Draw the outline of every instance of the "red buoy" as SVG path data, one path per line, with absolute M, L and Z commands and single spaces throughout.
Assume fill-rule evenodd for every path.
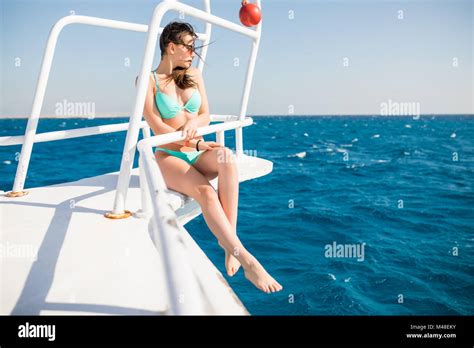
M 254 4 L 248 3 L 248 0 L 243 0 L 242 2 L 242 6 L 239 13 L 240 19 L 243 25 L 247 26 L 248 27 L 257 25 L 261 20 L 261 12 L 260 8 L 256 5 Z

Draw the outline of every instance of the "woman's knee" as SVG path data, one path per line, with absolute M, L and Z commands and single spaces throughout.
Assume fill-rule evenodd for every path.
M 196 197 L 194 197 L 200 204 L 208 202 L 216 201 L 217 200 L 218 202 L 218 195 L 214 188 L 210 185 L 199 185 L 196 189 Z

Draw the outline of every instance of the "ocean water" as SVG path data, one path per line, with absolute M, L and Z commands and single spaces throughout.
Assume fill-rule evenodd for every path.
M 275 168 L 270 175 L 240 184 L 238 233 L 244 244 L 284 287 L 283 291 L 269 295 L 259 292 L 245 278 L 241 269 L 233 278 L 225 276 L 250 313 L 256 315 L 474 315 L 474 118 L 466 116 L 438 116 L 426 115 L 417 120 L 410 117 L 333 116 L 321 117 L 254 117 L 255 125 L 244 129 L 244 147 L 273 162 Z M 35 144 L 25 187 L 34 187 L 59 183 L 119 170 L 121 153 L 126 132 L 84 138 Z M 200 216 L 185 226 L 224 275 L 224 253 Z M 0 190 L 10 190 L 13 183 L 20 146 L 0 147 Z M 44 119 L 39 121 L 39 132 L 121 122 L 127 119 L 65 120 Z M 0 120 L 0 136 L 24 134 L 26 120 Z M 233 147 L 233 132 L 227 132 L 226 145 Z M 334 248 L 345 248 L 345 253 L 329 253 Z M 358 255 L 349 254 L 349 246 L 357 247 Z

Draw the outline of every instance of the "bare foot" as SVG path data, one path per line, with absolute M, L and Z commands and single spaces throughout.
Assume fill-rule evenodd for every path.
M 219 241 L 219 245 L 224 249 L 225 253 L 225 265 L 228 276 L 232 277 L 232 276 L 236 274 L 239 269 L 241 265 L 239 261 L 230 253 L 222 247 L 221 243 Z
M 251 260 L 248 265 L 249 266 L 244 267 L 245 277 L 255 285 L 259 289 L 266 293 L 277 292 L 283 288 L 273 277 L 269 275 L 263 267 L 257 260 L 255 257 L 251 256 Z

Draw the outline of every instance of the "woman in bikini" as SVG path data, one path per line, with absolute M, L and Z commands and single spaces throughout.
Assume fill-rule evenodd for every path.
M 156 70 L 151 73 L 144 109 L 144 117 L 155 135 L 182 130 L 185 140 L 167 144 L 157 148 L 155 155 L 167 187 L 192 197 L 200 204 L 205 221 L 225 252 L 225 267 L 229 276 L 233 276 L 242 265 L 246 278 L 261 290 L 267 293 L 279 291 L 283 288 L 274 278 L 269 275 L 253 255 L 248 252 L 239 239 L 236 233 L 239 182 L 234 156 L 231 150 L 215 142 L 205 141 L 202 136 L 196 136 L 197 128 L 207 126 L 210 122 L 209 107 L 203 79 L 200 70 L 191 66 L 196 50 L 194 43 L 197 36 L 192 26 L 187 23 L 171 22 L 163 30 L 160 39 L 161 60 Z M 218 177 L 218 187 L 217 192 L 208 181 Z

